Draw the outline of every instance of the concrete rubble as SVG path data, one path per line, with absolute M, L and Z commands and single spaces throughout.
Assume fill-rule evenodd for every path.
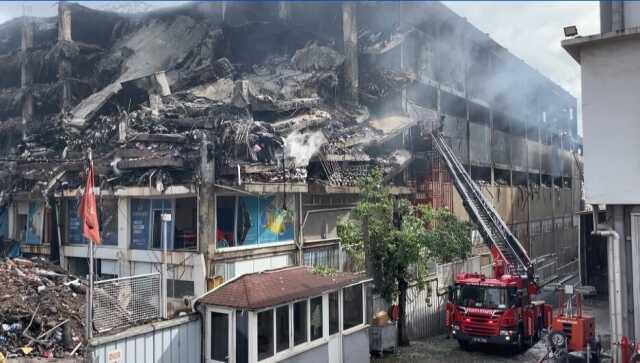
M 82 345 L 84 339 L 86 298 L 85 294 L 86 288 L 84 282 L 70 275 L 62 269 L 40 258 L 27 259 L 21 258 L 0 260 L 0 284 L 2 288 L 0 295 L 0 352 L 7 358 L 24 356 L 30 357 L 62 358 L 72 356 L 83 356 L 84 352 Z

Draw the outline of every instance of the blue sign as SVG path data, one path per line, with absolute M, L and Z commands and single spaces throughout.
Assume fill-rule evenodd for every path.
M 136 249 L 149 249 L 149 239 L 150 209 L 150 201 L 145 199 L 131 199 L 131 248 Z
M 82 224 L 80 219 L 78 215 L 79 201 L 76 199 L 68 200 L 67 207 L 67 243 L 76 244 L 86 244 L 87 242 L 82 235 Z

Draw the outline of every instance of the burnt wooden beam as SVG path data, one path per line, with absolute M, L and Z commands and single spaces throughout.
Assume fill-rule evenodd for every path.
M 177 168 L 181 169 L 185 167 L 185 163 L 183 159 L 179 158 L 169 157 L 150 157 L 152 158 L 132 159 L 122 160 L 117 163 L 117 167 L 124 170 L 129 169 L 154 168 Z
M 154 142 L 165 143 L 176 143 L 183 144 L 187 142 L 186 136 L 179 134 L 158 134 L 140 133 L 133 135 L 130 139 L 130 141 Z

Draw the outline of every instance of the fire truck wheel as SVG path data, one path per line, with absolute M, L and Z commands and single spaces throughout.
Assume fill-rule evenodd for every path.
M 466 351 L 471 351 L 472 349 L 470 342 L 461 340 L 458 340 L 458 341 L 460 348 Z

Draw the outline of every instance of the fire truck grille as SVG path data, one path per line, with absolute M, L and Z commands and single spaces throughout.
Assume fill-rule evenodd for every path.
M 486 315 L 474 314 L 470 314 L 465 317 L 465 321 L 463 325 L 464 332 L 469 335 L 484 336 L 493 336 L 498 335 L 499 331 L 499 323 L 497 317 L 491 318 L 491 316 Z

